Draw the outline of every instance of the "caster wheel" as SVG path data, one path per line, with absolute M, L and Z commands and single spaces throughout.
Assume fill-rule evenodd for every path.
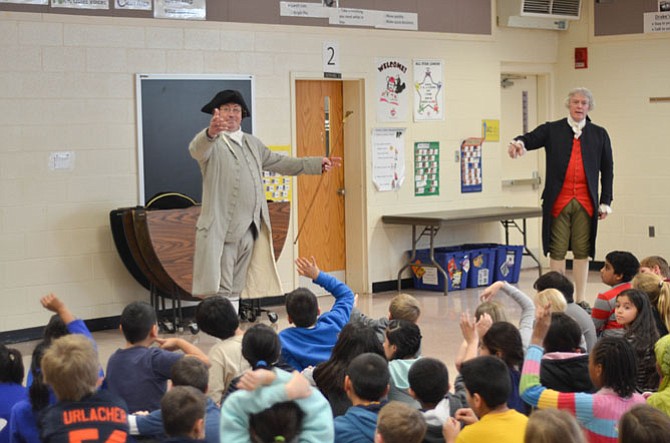
M 275 323 L 278 321 L 278 315 L 274 312 L 268 312 L 267 315 L 270 322 L 274 324 Z
M 255 314 L 250 314 L 249 317 L 249 322 L 253 323 L 256 322 L 257 317 L 256 316 Z
M 199 330 L 199 329 L 198 325 L 194 322 L 190 322 L 192 323 L 189 323 L 188 327 L 192 335 L 194 335 L 198 334 Z
M 171 322 L 167 320 L 162 320 L 164 321 L 159 322 L 159 328 L 163 331 L 167 333 L 175 333 L 175 325 Z

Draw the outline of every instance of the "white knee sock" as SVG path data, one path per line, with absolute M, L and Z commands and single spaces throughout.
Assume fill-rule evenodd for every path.
M 556 271 L 564 275 L 565 275 L 566 269 L 566 264 L 565 259 L 561 260 L 557 260 L 550 258 L 550 268 L 552 271 Z
M 586 297 L 586 287 L 588 278 L 589 266 L 589 259 L 573 259 L 573 268 L 572 272 L 573 278 L 575 285 L 575 290 L 574 299 L 576 303 L 580 302 L 585 301 Z

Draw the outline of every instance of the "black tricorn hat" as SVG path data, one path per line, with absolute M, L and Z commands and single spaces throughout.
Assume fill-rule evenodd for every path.
M 225 104 L 232 103 L 240 105 L 242 109 L 242 118 L 248 117 L 250 116 L 250 112 L 240 92 L 236 90 L 224 90 L 217 93 L 212 100 L 203 107 L 201 111 L 208 114 L 213 114 L 214 110 Z

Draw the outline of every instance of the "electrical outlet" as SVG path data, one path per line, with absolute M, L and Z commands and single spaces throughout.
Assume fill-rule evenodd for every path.
M 649 226 L 648 229 L 650 239 L 655 237 L 655 226 Z

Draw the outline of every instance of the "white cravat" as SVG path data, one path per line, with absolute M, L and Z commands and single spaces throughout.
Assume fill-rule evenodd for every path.
M 577 139 L 581 136 L 582 130 L 584 128 L 586 121 L 586 119 L 581 120 L 583 121 L 578 122 L 574 121 L 570 116 L 567 117 L 568 122 L 574 133 L 574 138 Z
M 224 131 L 225 136 L 226 135 L 239 144 L 242 145 L 242 141 L 243 133 L 240 127 L 237 131 L 231 132 Z

